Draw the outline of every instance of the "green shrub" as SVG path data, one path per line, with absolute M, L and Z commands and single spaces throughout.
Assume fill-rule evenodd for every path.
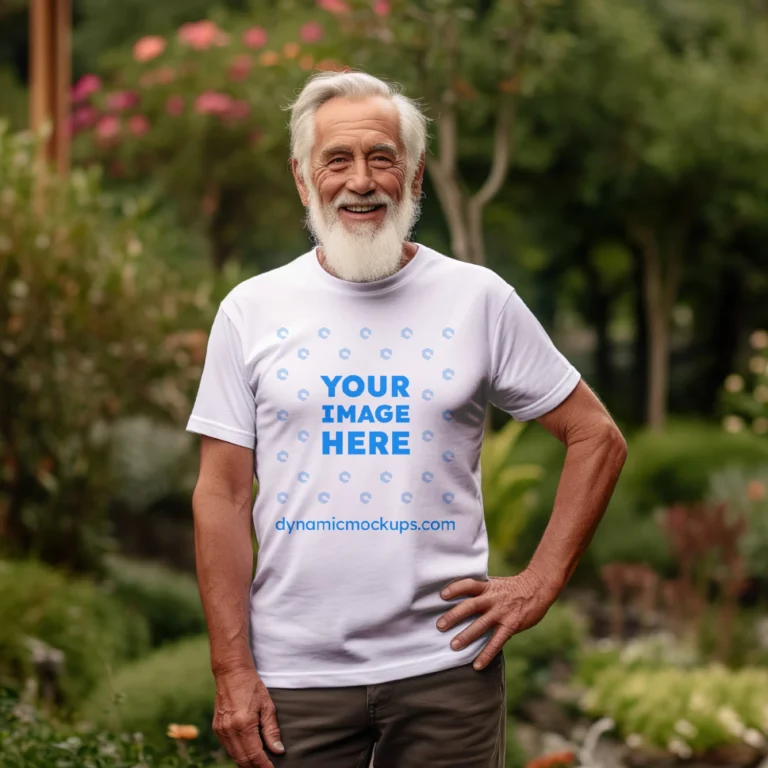
M 708 501 L 727 503 L 729 512 L 733 517 L 742 516 L 747 522 L 746 531 L 739 541 L 741 554 L 744 558 L 748 574 L 753 577 L 768 578 L 768 461 L 765 466 L 758 469 L 747 470 L 740 467 L 733 467 L 716 472 L 711 476 L 708 492 Z
M 710 478 L 715 471 L 731 466 L 750 468 L 768 464 L 768 440 L 747 433 L 733 434 L 725 432 L 718 426 L 701 423 L 676 423 L 659 433 L 647 431 L 635 435 L 630 442 L 628 459 L 619 484 L 624 492 L 634 501 L 639 512 L 649 513 L 655 508 L 681 502 L 691 502 L 703 500 L 707 494 Z
M 166 730 L 169 723 L 182 723 L 195 725 L 201 733 L 198 742 L 202 747 L 215 748 L 218 742 L 211 728 L 214 713 L 215 685 L 210 667 L 209 644 L 207 634 L 170 643 L 152 652 L 144 658 L 115 670 L 84 703 L 80 711 L 81 716 L 98 727 L 130 732 L 137 731 L 144 733 L 148 743 L 160 746 L 167 742 Z
M 162 756 L 151 746 L 146 746 L 141 733 L 85 732 L 51 719 L 21 698 L 14 691 L 0 689 L 0 765 L 4 768 L 81 768 L 168 768 L 193 764 L 201 768 L 223 764 L 206 755 L 201 755 L 195 745 L 185 746 L 189 759 L 166 754 Z M 162 752 L 166 753 L 176 748 L 170 742 Z
M 30 637 L 64 653 L 64 658 L 58 685 L 61 697 L 60 703 L 65 709 L 76 705 L 103 676 L 108 666 L 145 654 L 149 643 L 148 623 L 138 614 L 125 609 L 120 603 L 91 582 L 84 579 L 71 579 L 49 567 L 33 561 L 4 561 L 0 562 L 0 683 L 19 690 L 26 679 L 35 675 L 28 641 Z
M 756 668 L 732 671 L 722 667 L 710 667 L 691 670 L 669 668 L 628 671 L 622 664 L 605 670 L 598 675 L 593 687 L 583 697 L 582 706 L 591 716 L 606 716 L 613 719 L 624 737 L 632 737 L 633 741 L 669 750 L 683 756 L 743 740 L 753 745 L 764 743 L 761 733 L 768 730 L 768 670 Z
M 152 220 L 152 202 L 148 197 L 124 198 L 106 194 L 98 169 L 74 169 L 68 177 L 51 176 L 38 197 L 34 158 L 39 138 L 27 133 L 9 134 L 6 123 L 0 121 L 0 350 L 0 403 L 13 403 L 0 425 L 0 505 L 8 535 L 4 543 L 14 555 L 30 555 L 71 570 L 98 572 L 102 553 L 112 546 L 106 516 L 111 484 L 108 442 L 110 424 L 126 414 L 151 413 L 155 418 L 184 423 L 199 379 L 213 302 L 214 281 L 186 283 L 185 271 L 170 271 L 156 255 L 162 252 L 167 233 Z
M 579 616 L 567 605 L 560 603 L 555 603 L 541 622 L 533 627 L 512 637 L 505 643 L 503 651 L 505 656 L 507 687 L 507 706 L 510 713 L 514 712 L 517 706 L 525 697 L 540 691 L 547 680 L 550 666 L 553 660 L 571 662 L 576 659 L 577 652 L 585 633 L 585 628 Z
M 196 579 L 191 575 L 175 571 L 159 564 L 136 561 L 117 555 L 111 555 L 106 558 L 109 585 L 114 595 L 125 605 L 144 616 L 149 623 L 151 642 L 154 647 L 188 635 L 198 635 L 206 631 L 205 619 Z
M 536 486 L 541 476 L 541 468 L 533 464 L 513 461 L 512 456 L 520 454 L 515 449 L 519 438 L 526 428 L 524 424 L 510 420 L 502 429 L 486 437 L 483 442 L 481 458 L 482 480 L 482 492 L 485 522 L 490 545 L 501 560 L 512 555 L 520 533 L 524 529 L 531 504 L 531 492 Z

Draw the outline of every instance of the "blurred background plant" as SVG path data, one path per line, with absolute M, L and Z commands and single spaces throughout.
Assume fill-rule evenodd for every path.
M 768 226 L 768 6 L 752 0 L 423 0 L 164 0 L 72 0 L 71 171 L 42 179 L 35 157 L 44 136 L 30 133 L 29 0 L 7 0 L 0 7 L 0 565 L 0 759 L 39 766 L 214 765 L 224 759 L 210 730 L 212 695 L 205 622 L 197 591 L 190 501 L 197 470 L 197 441 L 182 430 L 198 383 L 213 312 L 228 290 L 246 277 L 285 264 L 310 246 L 288 164 L 287 107 L 309 73 L 358 67 L 401 83 L 432 120 L 422 215 L 413 238 L 458 258 L 485 265 L 512 283 L 621 424 L 629 443 L 629 459 L 603 522 L 564 595 L 539 625 L 507 642 L 508 768 L 590 763 L 607 768 L 696 760 L 699 765 L 757 766 L 766 756 L 765 671 L 768 659 L 768 283 L 764 252 Z M 480 460 L 492 575 L 511 575 L 525 567 L 548 523 L 565 449 L 538 425 L 522 425 L 493 410 Z M 195 734 L 188 750 L 171 733 Z

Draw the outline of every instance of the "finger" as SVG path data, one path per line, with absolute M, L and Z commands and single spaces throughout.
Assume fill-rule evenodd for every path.
M 484 635 L 494 628 L 498 623 L 493 613 L 490 611 L 481 615 L 464 630 L 455 637 L 451 642 L 451 648 L 458 651 Z
M 246 716 L 238 716 L 240 713 L 235 714 L 231 722 L 232 731 L 230 738 L 233 744 L 234 752 L 233 758 L 237 764 L 243 768 L 274 768 L 264 749 L 260 734 L 260 722 L 256 713 L 251 712 Z
M 274 704 L 271 699 L 265 703 L 261 711 L 261 725 L 260 727 L 262 739 L 268 748 L 272 751 L 278 753 L 283 753 L 285 748 L 282 742 Z
M 478 655 L 473 663 L 473 667 L 478 670 L 485 668 L 496 656 L 498 653 L 503 652 L 504 643 L 512 636 L 504 627 L 499 627 L 494 633 L 479 655 Z
M 466 598 L 458 604 L 441 616 L 437 622 L 438 629 L 445 631 L 461 621 L 466 619 L 473 615 L 481 612 L 484 608 L 484 604 L 480 598 Z
M 489 582 L 466 578 L 452 583 L 443 588 L 440 594 L 443 599 L 451 599 L 460 595 L 465 595 L 478 596 L 483 593 L 488 586 Z

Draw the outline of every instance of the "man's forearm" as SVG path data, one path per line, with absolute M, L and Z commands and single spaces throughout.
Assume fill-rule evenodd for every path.
M 557 595 L 567 583 L 589 544 L 602 518 L 615 487 L 626 457 L 626 443 L 618 430 L 611 424 L 590 429 L 588 433 L 570 435 L 567 442 L 567 451 L 551 517 L 541 541 L 529 565 L 529 569 L 551 586 Z
M 212 490 L 197 488 L 193 500 L 195 527 L 196 566 L 200 592 L 209 632 L 211 665 L 214 674 L 227 669 L 254 666 L 249 639 L 249 596 L 253 570 L 253 552 L 251 537 L 250 499 L 240 500 L 223 497 Z

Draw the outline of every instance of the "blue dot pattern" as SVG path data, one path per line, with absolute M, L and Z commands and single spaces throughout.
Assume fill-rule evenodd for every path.
M 400 329 L 400 337 L 407 341 L 414 337 L 414 330 L 407 326 Z M 420 351 L 423 360 L 430 361 L 435 355 L 434 348 L 425 347 Z M 444 450 L 441 454 L 442 462 L 451 463 L 456 459 L 453 450 Z M 391 348 L 385 347 L 380 349 L 379 356 L 384 360 L 389 360 L 395 355 Z M 421 396 L 423 401 L 428 402 L 435 398 L 435 391 L 429 388 L 422 390 Z M 454 369 L 447 367 L 441 371 L 442 380 L 451 381 L 455 375 Z M 444 327 L 440 335 L 447 340 L 452 340 L 456 334 L 452 327 Z M 332 331 L 326 327 L 320 327 L 316 333 L 321 340 L 329 339 Z M 442 501 L 448 505 L 455 501 L 454 492 L 447 491 L 441 494 Z M 372 328 L 364 327 L 359 330 L 360 339 L 367 340 L 373 335 Z M 282 326 L 275 331 L 280 340 L 286 340 L 290 333 L 287 327 Z M 297 356 L 301 361 L 309 359 L 310 349 L 302 347 L 297 350 Z M 455 422 L 455 417 L 451 409 L 442 410 L 442 419 L 447 422 Z M 352 355 L 352 350 L 346 347 L 341 347 L 338 354 L 342 360 L 348 360 Z M 435 433 L 428 429 L 422 432 L 422 441 L 429 443 L 435 439 Z M 360 503 L 367 504 L 371 502 L 373 496 L 368 490 L 359 494 Z M 324 491 L 317 495 L 318 503 L 327 504 L 331 498 L 330 492 Z M 425 484 L 431 483 L 436 475 L 430 471 L 424 471 L 420 477 Z M 401 492 L 401 503 L 410 504 L 415 496 L 409 491 Z M 288 421 L 290 414 L 286 409 L 280 409 L 275 416 L 282 422 Z M 289 370 L 281 367 L 277 372 L 277 378 L 283 382 L 289 377 Z M 380 474 L 381 483 L 389 483 L 394 478 L 390 471 L 385 471 Z M 310 397 L 310 392 L 303 388 L 297 391 L 298 400 L 305 401 Z M 288 460 L 290 454 L 282 449 L 277 455 L 277 460 L 285 464 Z M 299 430 L 298 440 L 305 443 L 309 440 L 310 434 L 307 430 Z M 344 471 L 339 474 L 339 480 L 346 485 L 351 479 L 351 473 Z M 298 482 L 307 483 L 310 477 L 308 472 L 302 471 L 297 474 Z M 278 503 L 286 504 L 290 495 L 286 492 L 277 493 Z

